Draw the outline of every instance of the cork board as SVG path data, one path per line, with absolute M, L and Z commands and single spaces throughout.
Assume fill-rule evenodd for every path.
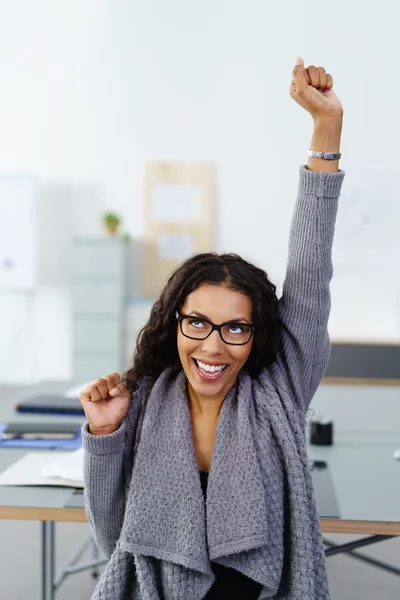
M 214 246 L 214 198 L 215 178 L 213 165 L 205 163 L 194 163 L 154 161 L 146 165 L 144 187 L 144 238 L 141 253 L 141 295 L 145 297 L 157 297 L 165 284 L 172 271 L 187 258 L 194 254 L 212 251 Z

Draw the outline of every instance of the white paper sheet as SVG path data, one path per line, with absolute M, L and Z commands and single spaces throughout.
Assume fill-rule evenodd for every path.
M 155 219 L 161 222 L 186 222 L 197 219 L 201 216 L 202 202 L 202 189 L 197 186 L 163 184 L 158 186 L 154 189 L 153 196 L 153 215 Z
M 184 260 L 194 253 L 194 242 L 192 236 L 186 233 L 180 234 L 160 234 L 157 239 L 157 250 L 159 258 L 166 260 Z
M 38 485 L 51 486 L 83 487 L 83 449 L 78 449 L 81 451 L 70 452 L 66 454 L 57 454 L 57 458 L 55 452 L 30 452 L 25 455 L 0 474 L 0 485 L 7 486 L 34 486 Z M 42 471 L 46 472 L 59 473 L 59 477 L 45 475 Z M 78 475 L 77 479 L 70 479 L 64 475 Z M 80 460 L 82 463 L 82 470 L 76 465 Z M 56 468 L 53 463 L 59 460 L 60 464 Z M 67 465 L 70 460 L 70 467 Z
M 77 450 L 60 455 L 53 455 L 53 460 L 46 463 L 42 468 L 40 473 L 46 477 L 58 478 L 66 480 L 79 481 L 83 482 L 83 462 L 84 452 L 82 447 Z

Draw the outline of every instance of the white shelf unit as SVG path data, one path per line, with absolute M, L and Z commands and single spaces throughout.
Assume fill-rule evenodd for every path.
M 126 244 L 118 238 L 74 238 L 72 253 L 71 285 L 73 326 L 73 376 L 75 380 L 95 379 L 115 371 L 120 373 L 126 368 L 126 343 L 125 339 L 126 323 Z

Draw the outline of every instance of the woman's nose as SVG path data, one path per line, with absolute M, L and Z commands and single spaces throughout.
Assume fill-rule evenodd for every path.
M 202 348 L 203 351 L 209 354 L 221 354 L 224 349 L 224 343 L 221 338 L 218 331 L 214 330 L 210 336 L 203 341 Z

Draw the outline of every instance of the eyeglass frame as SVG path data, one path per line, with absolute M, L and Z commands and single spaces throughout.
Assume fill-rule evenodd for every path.
M 175 315 L 177 319 L 180 324 L 180 329 L 183 336 L 194 340 L 203 341 L 209 337 L 214 331 L 218 331 L 220 337 L 224 344 L 239 346 L 247 345 L 250 341 L 254 334 L 255 325 L 248 323 L 242 323 L 239 321 L 231 321 L 225 322 L 219 325 L 213 324 L 209 319 L 202 317 L 197 317 L 194 315 L 190 315 L 182 314 L 177 311 L 176 310 Z M 224 326 L 233 324 L 240 325 L 244 325 L 250 329 L 250 334 L 249 338 L 246 342 L 240 343 L 226 342 L 222 336 L 221 330 Z M 211 325 L 211 331 L 203 338 L 196 338 L 189 336 L 183 332 L 182 323 L 185 318 L 189 318 L 193 320 L 197 318 L 200 321 L 204 321 L 210 325 Z

